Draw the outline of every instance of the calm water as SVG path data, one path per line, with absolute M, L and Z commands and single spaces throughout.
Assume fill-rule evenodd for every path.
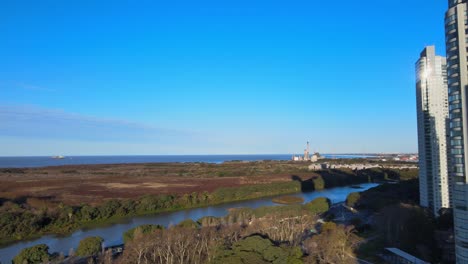
M 291 154 L 277 154 L 273 155 L 158 155 L 136 156 L 68 156 L 63 159 L 54 159 L 50 157 L 46 157 L 42 156 L 38 157 L 0 157 L 0 168 L 11 168 L 34 167 L 56 166 L 65 165 L 98 164 L 138 163 L 149 163 L 172 162 L 195 162 L 218 163 L 235 160 L 251 161 L 268 160 L 290 160 L 292 156 Z M 370 157 L 363 155 L 333 155 L 325 154 L 324 156 L 328 158 L 359 158 Z
M 19 253 L 24 248 L 44 243 L 50 247 L 50 252 L 62 252 L 67 255 L 71 248 L 76 248 L 80 240 L 86 237 L 93 236 L 101 236 L 104 240 L 105 246 L 119 245 L 123 243 L 122 234 L 129 229 L 144 224 L 158 224 L 166 226 L 170 224 L 176 224 L 186 219 L 190 219 L 197 220 L 205 216 L 212 216 L 219 217 L 227 215 L 229 208 L 242 207 L 259 208 L 257 207 L 275 205 L 269 197 L 260 199 L 219 205 L 168 213 L 164 213 L 151 216 L 137 217 L 123 220 L 119 223 L 104 227 L 80 230 L 67 237 L 45 236 L 35 240 L 31 241 L 20 242 L 0 249 L 0 263 L 10 263 L 11 259 Z M 327 197 L 334 203 L 344 202 L 349 193 L 359 191 L 363 191 L 371 188 L 377 186 L 377 184 L 370 183 L 366 184 L 361 184 L 362 189 L 357 189 L 349 187 L 341 187 L 325 190 L 296 194 L 296 196 L 304 198 L 306 203 L 318 197 Z

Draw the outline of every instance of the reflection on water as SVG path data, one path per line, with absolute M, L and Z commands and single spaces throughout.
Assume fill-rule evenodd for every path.
M 93 236 L 99 236 L 103 238 L 105 246 L 119 245 L 123 243 L 122 234 L 129 229 L 144 224 L 158 224 L 166 226 L 172 224 L 176 224 L 186 219 L 197 220 L 205 216 L 212 216 L 219 217 L 227 215 L 229 208 L 240 207 L 244 207 L 257 208 L 263 206 L 268 206 L 277 205 L 272 202 L 272 198 L 264 198 L 260 199 L 238 202 L 206 207 L 167 213 L 162 213 L 155 215 L 129 218 L 108 226 L 89 229 L 84 229 L 77 231 L 70 235 L 65 237 L 59 237 L 51 235 L 41 237 L 41 238 L 31 241 L 20 242 L 0 249 L 0 263 L 8 263 L 24 248 L 33 246 L 39 244 L 46 244 L 50 247 L 49 252 L 61 252 L 67 255 L 71 248 L 76 249 L 79 241 L 86 237 Z M 366 190 L 379 185 L 372 183 L 367 184 L 361 184 L 362 189 L 355 189 L 356 186 L 340 187 L 321 191 L 317 191 L 297 194 L 295 196 L 302 197 L 306 203 L 318 197 L 327 197 L 334 203 L 344 202 L 349 193 Z

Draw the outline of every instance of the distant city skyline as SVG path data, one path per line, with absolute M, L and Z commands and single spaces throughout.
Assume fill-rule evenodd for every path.
M 4 40 L 0 44 L 0 156 L 71 155 L 156 155 L 179 154 L 260 154 L 301 153 L 304 142 L 310 140 L 312 152 L 332 153 L 417 152 L 417 139 L 414 82 L 414 64 L 422 47 L 429 45 L 444 47 L 443 15 L 447 7 L 446 1 L 365 1 L 358 3 L 341 0 L 330 3 L 303 1 L 275 2 L 242 0 L 233 2 L 206 1 L 154 2 L 80 2 L 44 1 L 25 4 L 15 1 L 0 4 L 0 29 Z

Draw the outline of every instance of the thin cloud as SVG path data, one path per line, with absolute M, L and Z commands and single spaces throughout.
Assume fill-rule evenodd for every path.
M 189 133 L 170 129 L 159 128 L 148 124 L 125 120 L 109 119 L 70 113 L 58 110 L 27 106 L 22 107 L 16 106 L 0 106 L 0 136 L 11 136 L 33 138 L 63 139 L 101 141 L 138 142 L 149 141 L 154 142 L 171 140 L 180 137 L 186 137 L 190 135 Z

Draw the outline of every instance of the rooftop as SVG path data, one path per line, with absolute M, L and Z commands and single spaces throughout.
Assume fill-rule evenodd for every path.
M 426 262 L 412 255 L 397 248 L 385 248 L 386 250 L 407 260 L 410 261 L 415 264 L 431 264 L 428 262 Z

